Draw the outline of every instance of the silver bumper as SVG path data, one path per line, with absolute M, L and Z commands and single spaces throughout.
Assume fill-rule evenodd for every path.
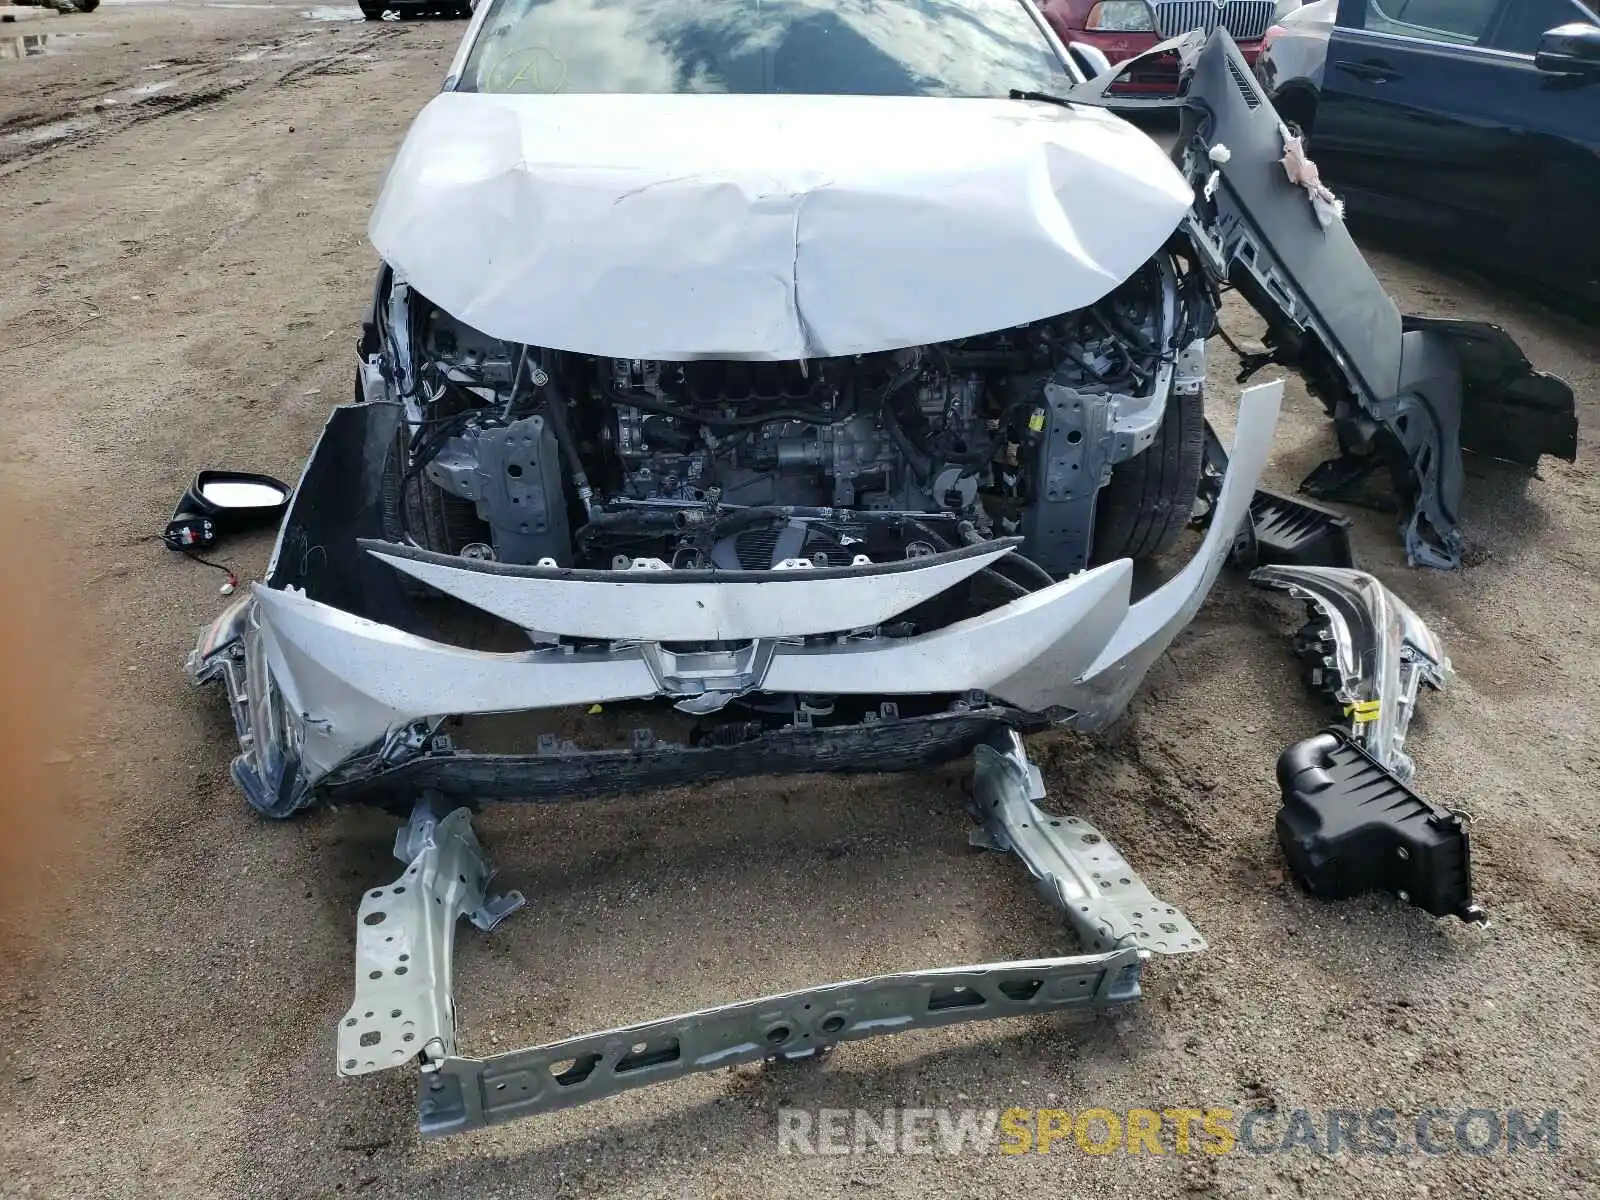
M 1271 443 L 1283 386 L 1273 381 L 1241 394 L 1237 435 L 1214 521 L 1198 553 L 1169 582 L 1131 603 L 1132 564 L 1124 559 L 1081 573 L 979 616 L 910 638 L 885 637 L 873 628 L 985 566 L 998 552 L 942 555 L 935 561 L 847 572 L 775 571 L 718 582 L 679 578 L 684 572 L 587 572 L 495 567 L 371 546 L 367 553 L 472 605 L 535 632 L 605 639 L 594 650 L 569 645 L 487 654 L 418 637 L 286 590 L 257 585 L 204 634 L 189 664 L 195 679 L 226 678 L 242 744 L 234 776 L 281 809 L 360 756 L 380 756 L 409 730 L 447 716 L 534 710 L 657 697 L 713 708 L 748 692 L 882 696 L 983 693 L 996 702 L 1087 730 L 1118 717 L 1148 669 L 1200 606 L 1228 553 L 1233 531 L 1244 518 Z M 664 635 L 682 629 L 671 639 L 741 639 L 728 648 L 684 653 L 668 648 Z

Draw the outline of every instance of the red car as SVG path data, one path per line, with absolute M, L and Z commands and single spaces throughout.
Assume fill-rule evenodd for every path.
M 1211 31 L 1220 26 L 1228 30 L 1247 60 L 1253 63 L 1264 35 L 1284 5 L 1275 0 L 1042 0 L 1041 11 L 1063 43 L 1094 46 L 1115 64 L 1151 48 L 1160 41 L 1193 30 Z M 1141 64 L 1115 86 L 1115 92 L 1170 93 L 1177 83 L 1177 62 L 1172 55 Z

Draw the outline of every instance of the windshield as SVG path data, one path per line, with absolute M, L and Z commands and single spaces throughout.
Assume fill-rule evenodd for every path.
M 966 97 L 1005 97 L 1012 88 L 1060 93 L 1072 84 L 1065 67 L 1023 0 L 490 0 L 491 8 L 462 68 L 455 90 L 506 93 L 776 93 Z

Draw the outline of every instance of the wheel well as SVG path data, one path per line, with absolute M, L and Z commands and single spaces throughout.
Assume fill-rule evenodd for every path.
M 1281 89 L 1272 102 L 1283 121 L 1295 124 L 1304 135 L 1310 135 L 1314 130 L 1318 98 L 1316 90 L 1308 85 L 1300 84 L 1290 84 Z

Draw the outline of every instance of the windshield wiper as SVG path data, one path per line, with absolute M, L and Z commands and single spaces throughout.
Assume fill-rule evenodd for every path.
M 1008 93 L 1010 99 L 1016 100 L 1042 102 L 1064 107 L 1070 107 L 1074 102 L 1066 98 L 1043 92 L 1013 88 Z

